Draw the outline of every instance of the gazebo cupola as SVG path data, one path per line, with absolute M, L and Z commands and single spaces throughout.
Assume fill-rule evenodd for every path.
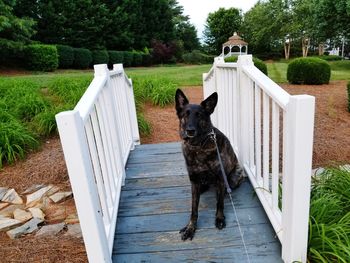
M 248 43 L 244 41 L 243 40 L 236 32 L 229 38 L 229 40 L 223 44 L 222 49 L 222 54 L 224 57 L 228 57 L 234 55 L 236 55 L 247 54 L 248 50 Z M 225 51 L 227 52 L 225 55 Z

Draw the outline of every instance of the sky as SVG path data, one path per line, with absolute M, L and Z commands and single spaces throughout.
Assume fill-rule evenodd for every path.
M 184 6 L 184 14 L 189 16 L 191 23 L 195 25 L 198 33 L 198 37 L 201 38 L 204 27 L 207 17 L 209 13 L 217 11 L 221 7 L 226 8 L 236 7 L 234 8 L 242 9 L 243 12 L 247 12 L 258 0 L 178 0 L 179 5 Z

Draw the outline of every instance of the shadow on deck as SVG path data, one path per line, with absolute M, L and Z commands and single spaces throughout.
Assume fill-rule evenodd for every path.
M 233 210 L 226 196 L 225 203 L 226 228 L 219 230 L 215 228 L 215 218 L 216 200 L 214 188 L 201 195 L 199 211 L 198 227 L 193 241 L 182 241 L 178 230 L 186 225 L 189 218 L 191 206 L 191 194 L 190 185 L 181 150 L 180 143 L 167 143 L 165 144 L 143 145 L 139 146 L 132 152 L 128 160 L 126 182 L 122 189 L 113 254 L 113 262 L 247 262 Z M 251 262 L 281 262 L 281 246 L 267 217 L 247 178 L 238 190 L 233 191 L 233 198 L 248 250 Z

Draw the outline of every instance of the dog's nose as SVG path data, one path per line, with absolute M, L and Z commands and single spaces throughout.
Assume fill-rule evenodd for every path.
M 187 129 L 186 132 L 187 136 L 190 137 L 194 137 L 196 133 L 196 130 L 194 129 Z

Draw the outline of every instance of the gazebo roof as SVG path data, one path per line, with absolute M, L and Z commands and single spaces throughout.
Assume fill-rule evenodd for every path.
M 242 39 L 236 32 L 233 34 L 234 35 L 230 37 L 228 41 L 223 44 L 223 46 L 227 46 L 242 45 L 248 45 L 248 43 L 242 40 Z

